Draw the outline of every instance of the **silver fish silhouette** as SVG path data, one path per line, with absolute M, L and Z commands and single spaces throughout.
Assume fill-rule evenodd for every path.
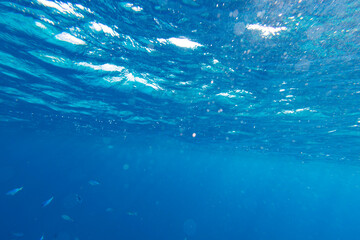
M 70 222 L 74 222 L 74 220 L 69 216 L 64 214 L 60 216 L 65 220 Z
M 16 188 L 11 190 L 6 193 L 6 195 L 10 195 L 13 196 L 14 195 L 23 189 L 23 187 L 18 187 L 20 188 Z
M 53 195 L 52 197 L 42 203 L 42 207 L 46 207 L 47 206 L 51 203 L 54 198 Z
M 101 183 L 95 180 L 89 180 L 88 183 L 93 186 L 99 185 Z
M 12 235 L 18 238 L 24 237 L 24 233 L 20 232 L 15 232 L 13 233 L 12 234 Z

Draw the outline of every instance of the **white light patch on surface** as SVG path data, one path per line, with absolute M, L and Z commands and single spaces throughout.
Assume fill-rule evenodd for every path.
M 196 42 L 190 40 L 186 38 L 169 38 L 168 41 L 173 44 L 179 47 L 185 48 L 189 48 L 193 49 L 199 47 L 203 46 L 202 45 Z
M 94 22 L 91 22 L 91 26 L 90 27 L 91 29 L 99 32 L 102 31 L 105 33 L 109 34 L 114 37 L 115 36 L 119 36 L 119 34 L 115 31 L 109 27 L 103 24 Z
M 141 7 L 137 6 L 133 6 L 131 9 L 134 11 L 139 12 L 143 10 Z
M 76 4 L 75 6 L 82 10 L 85 10 L 85 7 L 79 4 Z
M 292 114 L 296 111 L 290 110 L 283 110 L 282 113 L 287 114 Z
M 261 31 L 263 36 L 266 37 L 270 36 L 271 35 L 276 36 L 274 35 L 279 35 L 279 32 L 287 30 L 287 28 L 285 27 L 275 27 L 263 26 L 259 24 L 250 24 L 245 27 L 249 30 L 256 30 Z
M 308 108 L 303 108 L 299 109 L 296 109 L 296 112 L 301 112 L 307 110 L 307 111 L 311 109 Z
M 83 66 L 91 68 L 95 70 L 99 70 L 113 72 L 120 72 L 124 70 L 125 68 L 121 66 L 117 66 L 112 64 L 94 65 L 89 63 L 83 62 L 78 63 L 79 66 Z
M 129 73 L 125 75 L 128 80 L 128 81 L 132 82 L 136 82 L 141 83 L 154 89 L 155 90 L 164 90 L 161 87 L 154 83 L 150 83 L 144 79 L 142 78 L 136 77 L 131 73 Z
M 65 61 L 65 59 L 64 58 L 60 58 L 55 56 L 47 55 L 43 55 L 43 57 L 47 58 L 53 62 L 56 63 L 64 63 Z
M 70 14 L 71 14 L 78 17 L 83 18 L 85 17 L 81 14 L 76 12 L 72 4 L 70 3 L 56 2 L 45 0 L 38 0 L 38 3 L 43 5 L 47 7 L 53 8 L 61 12 L 61 13 Z
M 144 9 L 139 6 L 134 6 L 134 4 L 130 3 L 124 3 L 121 5 L 125 8 L 133 10 L 131 11 L 139 12 L 143 10 Z
M 45 29 L 46 29 L 46 26 L 43 24 L 39 22 L 35 22 L 35 25 L 40 28 Z
M 70 34 L 66 32 L 65 32 L 58 34 L 54 37 L 57 39 L 61 41 L 63 41 L 74 44 L 75 45 L 86 45 L 86 43 L 82 40 L 73 36 Z
M 220 93 L 216 95 L 218 96 L 222 96 L 231 98 L 235 98 L 237 96 L 227 93 Z
M 156 40 L 160 43 L 165 44 L 167 41 L 168 40 L 161 38 L 159 38 Z
M 53 25 L 54 25 L 56 24 L 52 21 L 44 17 L 41 17 L 41 20 L 45 22 L 49 23 Z
M 304 112 L 317 113 L 317 111 L 315 110 L 313 110 L 308 107 L 304 108 L 300 108 L 295 110 L 283 110 L 283 111 L 276 113 L 279 114 L 294 114 Z
M 104 78 L 104 80 L 110 83 L 114 83 L 123 81 L 123 78 L 121 77 L 112 77 L 108 78 Z
M 93 14 L 94 12 L 90 10 L 90 9 L 83 6 L 79 4 L 75 4 L 76 7 L 84 11 L 86 11 Z

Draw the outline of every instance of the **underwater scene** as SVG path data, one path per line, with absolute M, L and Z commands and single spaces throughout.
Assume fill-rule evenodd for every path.
M 145 0 L 124 1 L 110 0 L 0 0 L 0 240 L 262 240 L 360 240 L 360 0 Z

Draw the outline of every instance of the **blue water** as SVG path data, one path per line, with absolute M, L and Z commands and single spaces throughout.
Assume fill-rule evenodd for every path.
M 359 239 L 360 226 L 360 2 L 351 0 L 331 1 L 306 1 L 156 0 L 125 2 L 110 0 L 75 1 L 16 0 L 0 2 L 0 239 L 77 240 L 118 239 L 178 240 L 289 239 Z

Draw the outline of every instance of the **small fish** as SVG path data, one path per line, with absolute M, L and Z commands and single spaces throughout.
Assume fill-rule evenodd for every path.
M 42 207 L 46 207 L 47 206 L 51 203 L 54 198 L 53 195 L 52 197 L 42 203 Z
M 14 234 L 12 235 L 18 238 L 20 238 L 24 236 L 24 233 L 20 232 L 11 233 Z
M 130 216 L 138 216 L 138 213 L 136 212 L 128 212 L 126 213 Z
M 40 239 L 40 240 L 44 240 L 44 235 L 42 235 Z
M 107 207 L 106 212 L 113 212 L 115 210 L 112 208 L 108 208 Z
M 76 201 L 79 205 L 80 204 L 84 201 L 83 200 L 81 196 L 77 194 L 75 195 Z
M 11 190 L 6 193 L 6 195 L 14 196 L 12 195 L 14 195 L 23 189 L 23 187 L 18 187 L 20 188 L 16 188 Z
M 88 183 L 93 186 L 99 185 L 101 183 L 95 180 L 89 180 Z
M 70 222 L 74 222 L 74 220 L 69 216 L 64 214 L 60 216 L 65 220 Z

